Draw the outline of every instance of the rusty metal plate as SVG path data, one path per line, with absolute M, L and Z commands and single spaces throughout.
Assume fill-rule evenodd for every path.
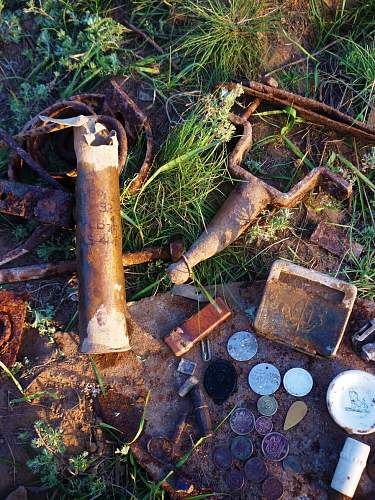
M 0 212 L 21 217 L 27 219 L 36 220 L 42 223 L 58 225 L 64 227 L 70 227 L 73 223 L 72 212 L 73 214 L 74 195 L 63 191 L 10 181 L 4 180 L 0 180 Z
M 0 290 L 0 360 L 8 367 L 14 366 L 21 342 L 23 333 L 23 329 L 26 315 L 26 309 L 27 305 L 24 296 L 10 291 L 6 291 Z
M 331 357 L 335 355 L 342 339 L 349 316 L 353 306 L 357 291 L 355 286 L 342 281 L 282 260 L 277 260 L 272 266 L 261 303 L 257 313 L 254 326 L 257 332 L 271 339 L 288 345 L 307 354 Z
M 350 258 L 352 254 L 356 257 L 359 257 L 363 250 L 363 246 L 352 240 L 348 237 L 347 231 L 343 228 L 338 226 L 326 224 L 325 222 L 320 222 L 310 237 L 310 241 L 315 244 L 316 244 L 330 252 L 343 258 Z

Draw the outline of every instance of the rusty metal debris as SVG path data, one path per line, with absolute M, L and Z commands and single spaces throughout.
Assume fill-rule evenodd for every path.
M 222 299 L 218 298 L 215 303 L 206 305 L 203 309 L 188 319 L 180 326 L 171 331 L 164 339 L 164 340 L 176 356 L 181 356 L 187 352 L 197 343 L 209 334 L 213 330 L 229 318 L 231 314 L 230 310 Z
M 355 286 L 321 273 L 298 266 L 282 260 L 276 260 L 272 266 L 261 303 L 258 310 L 254 325 L 257 332 L 270 339 L 290 346 L 307 354 L 329 357 L 335 356 L 340 344 L 353 306 L 357 291 Z
M 129 350 L 130 346 L 125 315 L 126 306 L 125 297 L 125 280 L 122 265 L 122 235 L 120 211 L 119 167 L 118 144 L 116 132 L 108 129 L 103 123 L 89 117 L 86 122 L 74 127 L 74 147 L 77 158 L 76 201 L 77 241 L 76 247 L 77 259 L 77 268 L 79 280 L 79 328 L 81 340 L 81 351 L 87 353 L 100 353 Z
M 352 337 L 352 344 L 355 351 L 366 361 L 375 361 L 375 319 L 372 319 L 364 324 L 361 328 L 354 333 Z
M 171 281 L 176 284 L 185 283 L 192 275 L 192 270 L 194 266 L 218 253 L 232 243 L 243 233 L 266 206 L 271 205 L 275 207 L 292 207 L 299 203 L 306 194 L 320 184 L 340 200 L 350 197 L 352 190 L 351 185 L 341 177 L 323 167 L 316 168 L 300 181 L 287 193 L 283 193 L 259 179 L 242 167 L 241 162 L 252 146 L 252 126 L 248 120 L 250 115 L 260 104 L 263 95 L 257 95 L 254 103 L 247 108 L 241 116 L 230 114 L 230 120 L 234 125 L 243 127 L 243 133 L 229 157 L 228 169 L 233 176 L 240 181 L 207 227 L 205 231 L 184 255 L 180 261 L 169 266 L 168 271 Z M 269 82 L 266 88 L 277 90 L 276 82 Z M 230 83 L 226 88 L 232 88 Z
M 347 232 L 344 228 L 323 222 L 320 222 L 310 237 L 311 242 L 342 258 L 349 258 L 353 255 L 358 258 L 363 250 L 363 246 L 349 238 Z
M 11 268 L 0 269 L 0 283 L 10 283 L 47 278 L 64 274 L 74 274 L 77 270 L 77 265 L 76 261 L 57 261 L 59 262 L 38 264 Z M 176 253 L 176 243 L 174 240 L 171 244 L 159 247 L 152 247 L 146 248 L 140 251 L 130 252 L 124 252 L 122 255 L 122 264 L 125 268 L 131 266 L 142 264 L 158 260 L 170 261 L 174 262 L 180 258 L 183 251 L 183 243 L 180 249 Z M 5 264 L 7 260 L 3 258 L 1 263 Z M 26 253 L 25 248 L 25 243 L 21 249 Z M 51 227 L 47 228 L 50 232 Z M 7 258 L 10 259 L 10 253 Z M 17 247 L 20 252 L 21 248 Z M 16 255 L 19 257 L 20 253 Z
M 52 186 L 58 189 L 63 189 L 63 187 L 42 167 L 37 161 L 32 158 L 30 154 L 26 151 L 8 134 L 4 130 L 0 129 L 0 139 L 6 142 L 7 145 L 12 148 L 12 149 L 16 155 L 29 165 L 29 167 L 48 183 Z
M 50 238 L 56 231 L 56 227 L 52 225 L 39 225 L 25 241 L 6 253 L 0 257 L 0 266 L 10 262 L 28 253 L 36 247 Z
M 74 197 L 69 193 L 63 191 L 32 185 L 4 180 L 0 180 L 0 212 L 10 215 L 18 216 L 26 219 L 33 220 L 46 224 L 51 224 L 63 227 L 71 227 L 73 223 L 72 212 L 73 214 Z
M 358 138 L 368 144 L 375 142 L 375 128 L 363 122 L 358 121 L 351 117 L 321 102 L 286 91 L 269 84 L 251 81 L 242 86 L 245 95 L 251 96 L 270 103 L 285 106 L 292 106 L 296 110 L 298 115 L 315 124 L 323 126 L 328 129 L 333 130 L 341 134 Z M 234 89 L 237 84 L 230 83 L 219 85 L 223 88 L 230 90 Z
M 168 271 L 171 281 L 176 284 L 185 283 L 191 276 L 191 272 L 194 266 L 218 253 L 232 243 L 243 233 L 266 206 L 271 205 L 275 207 L 292 207 L 299 203 L 305 195 L 319 185 L 329 189 L 338 199 L 345 199 L 351 195 L 351 185 L 342 178 L 325 168 L 321 167 L 314 169 L 292 188 L 288 193 L 284 193 L 272 187 L 245 170 L 239 164 L 247 149 L 243 136 L 232 153 L 229 162 L 229 170 L 244 182 L 239 182 L 207 227 L 205 231 L 184 255 L 180 261 L 169 266 Z M 246 140 L 251 140 L 249 135 Z
M 27 306 L 24 295 L 13 293 L 15 292 L 0 290 L 0 360 L 8 367 L 14 366 L 22 339 Z
M 38 227 L 25 243 L 8 252 L 0 258 L 0 266 L 25 254 L 47 239 L 54 233 L 56 226 L 69 227 L 73 225 L 73 196 L 69 193 L 64 193 L 65 186 L 72 187 L 72 182 L 76 177 L 76 156 L 74 151 L 72 130 L 65 123 L 49 123 L 40 116 L 52 118 L 67 118 L 79 115 L 92 116 L 110 130 L 115 130 L 119 142 L 118 153 L 118 164 L 121 171 L 126 162 L 128 142 L 133 143 L 143 128 L 146 136 L 146 151 L 144 160 L 139 172 L 131 182 L 129 188 L 129 193 L 135 193 L 147 178 L 153 157 L 153 138 L 150 124 L 146 116 L 116 82 L 112 81 L 107 94 L 80 94 L 56 103 L 45 109 L 26 124 L 20 133 L 12 137 L 4 131 L 0 131 L 0 139 L 12 148 L 8 168 L 9 181 L 1 181 L 0 190 L 0 212 L 37 220 L 47 225 Z M 65 173 L 54 174 L 46 171 L 46 151 L 50 147 L 65 161 L 73 166 Z M 26 164 L 41 177 L 59 191 L 19 183 Z M 50 265 L 38 269 L 20 270 L 19 275 L 24 277 L 29 274 L 32 280 L 35 273 L 45 276 L 73 269 L 73 263 L 57 263 L 57 267 Z M 145 256 L 138 253 L 139 263 L 158 258 L 159 249 L 146 249 Z M 170 253 L 162 249 L 160 258 L 170 258 Z M 178 246 L 172 251 L 175 256 L 183 251 Z M 16 274 L 8 271 L 8 278 Z
M 124 91 L 116 81 L 112 80 L 106 94 L 79 94 L 58 102 L 43 110 L 29 121 L 17 135 L 12 138 L 7 134 L 2 135 L 1 139 L 9 144 L 13 150 L 8 167 L 8 175 L 10 180 L 20 180 L 25 163 L 31 167 L 48 182 L 53 183 L 55 187 L 63 188 L 61 184 L 71 186 L 72 182 L 76 175 L 75 168 L 76 160 L 73 148 L 72 131 L 64 124 L 48 123 L 40 117 L 67 118 L 79 115 L 94 116 L 111 130 L 115 130 L 119 141 L 119 169 L 123 168 L 125 164 L 127 155 L 127 144 L 133 144 L 139 136 L 139 132 L 143 130 L 146 137 L 146 151 L 144 161 L 129 188 L 129 193 L 135 193 L 147 178 L 153 157 L 153 137 L 151 127 L 147 117 Z M 73 165 L 65 174 L 49 174 L 46 170 L 46 161 L 44 152 L 50 146 L 63 160 Z

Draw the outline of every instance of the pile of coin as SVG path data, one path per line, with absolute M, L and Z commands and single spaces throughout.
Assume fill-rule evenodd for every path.
M 279 500 L 283 494 L 283 484 L 278 478 L 269 474 L 267 462 L 283 462 L 283 469 L 296 469 L 296 457 L 289 456 L 289 442 L 285 434 L 274 430 L 272 416 L 278 412 L 278 403 L 274 395 L 282 384 L 287 393 L 295 397 L 302 397 L 307 395 L 313 387 L 313 379 L 309 372 L 301 368 L 291 368 L 282 377 L 277 367 L 272 364 L 264 362 L 254 365 L 250 370 L 248 376 L 248 383 L 251 389 L 260 396 L 256 405 L 259 416 L 255 416 L 251 410 L 243 406 L 233 410 L 229 418 L 229 425 L 234 435 L 229 442 L 215 448 L 212 457 L 215 466 L 224 471 L 224 479 L 229 491 L 233 492 L 241 490 L 245 484 L 246 480 L 261 485 L 262 495 L 267 500 Z M 229 377 L 227 373 L 222 373 L 217 378 L 217 370 L 229 372 L 231 363 L 220 360 L 221 366 L 211 366 L 212 374 L 208 369 L 205 378 L 205 386 L 208 393 L 215 401 L 223 400 L 231 394 L 236 382 L 234 377 Z M 254 333 L 247 331 L 239 331 L 232 335 L 227 341 L 227 350 L 230 357 L 237 362 L 249 361 L 257 354 L 258 343 Z M 292 405 L 287 417 L 288 423 L 283 429 L 288 429 L 300 421 L 307 410 L 306 404 L 300 401 Z M 226 397 L 218 393 L 224 390 L 228 384 Z M 251 435 L 254 431 L 259 438 L 254 439 Z M 215 380 L 215 384 L 211 384 L 211 378 Z M 230 380 L 226 385 L 223 379 Z
M 289 451 L 289 443 L 287 438 L 281 433 L 273 431 L 273 423 L 271 417 L 278 409 L 277 400 L 272 396 L 262 396 L 258 401 L 257 407 L 260 414 L 257 419 L 251 410 L 245 407 L 235 408 L 229 418 L 229 425 L 235 436 L 227 444 L 215 447 L 212 458 L 215 466 L 224 471 L 224 479 L 229 491 L 233 492 L 238 491 L 244 486 L 246 480 L 262 485 L 262 495 L 269 500 L 276 500 L 282 497 L 283 491 L 283 484 L 275 477 L 269 475 L 266 461 L 279 462 L 285 459 Z M 254 430 L 262 438 L 259 450 L 255 450 L 254 440 L 249 436 Z M 258 451 L 258 456 L 253 452 Z

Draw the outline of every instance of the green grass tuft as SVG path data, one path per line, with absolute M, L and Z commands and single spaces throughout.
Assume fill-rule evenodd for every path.
M 187 60 L 195 62 L 194 71 L 199 71 L 215 68 L 228 77 L 237 76 L 254 77 L 258 71 L 265 42 L 264 35 L 275 28 L 278 17 L 275 8 L 270 8 L 270 4 L 262 0 L 231 0 L 224 2 L 217 0 L 209 0 L 205 3 L 195 0 L 188 0 L 183 7 L 187 17 L 191 22 L 190 28 L 179 44 L 178 51 Z

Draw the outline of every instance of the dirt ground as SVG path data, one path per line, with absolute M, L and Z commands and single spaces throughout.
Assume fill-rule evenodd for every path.
M 140 462 L 156 481 L 162 480 L 169 468 L 159 464 L 147 453 L 147 442 L 150 436 L 171 434 L 178 416 L 190 402 L 177 396 L 177 388 L 181 385 L 184 376 L 176 372 L 178 361 L 171 353 L 162 340 L 163 336 L 197 310 L 197 304 L 193 301 L 166 293 L 131 304 L 129 310 L 133 351 L 124 354 L 95 356 L 95 361 L 106 383 L 111 388 L 107 396 L 93 397 L 88 388 L 95 383 L 95 377 L 86 356 L 77 354 L 78 337 L 73 333 L 56 334 L 56 343 L 65 356 L 57 355 L 55 347 L 47 344 L 38 336 L 27 334 L 22 347 L 22 354 L 37 357 L 41 368 L 29 387 L 31 393 L 46 389 L 59 391 L 59 401 L 46 398 L 34 403 L 9 407 L 8 401 L 18 395 L 12 383 L 2 383 L 0 416 L 2 420 L 0 473 L 2 478 L 0 494 L 2 497 L 19 484 L 33 485 L 33 478 L 22 464 L 34 453 L 19 440 L 20 433 L 30 428 L 36 420 L 42 419 L 63 429 L 64 441 L 69 452 L 75 452 L 103 447 L 94 431 L 98 416 L 124 433 L 124 440 L 131 440 L 137 431 L 147 391 L 151 391 L 143 436 L 133 446 L 133 451 Z M 353 354 L 348 337 L 351 330 L 362 320 L 373 315 L 375 311 L 372 303 L 357 301 L 348 331 L 335 359 L 313 358 L 260 337 L 257 356 L 248 362 L 234 362 L 238 377 L 238 388 L 222 406 L 208 400 L 211 417 L 215 426 L 237 405 L 249 407 L 257 416 L 256 405 L 257 395 L 248 387 L 247 376 L 251 367 L 260 362 L 274 363 L 283 375 L 289 368 L 297 366 L 307 368 L 314 378 L 314 389 L 303 399 L 308 407 L 308 413 L 303 422 L 286 433 L 290 443 L 290 454 L 300 463 L 297 470 L 284 469 L 279 463 L 267 462 L 270 472 L 281 480 L 284 486 L 284 498 L 328 498 L 330 482 L 346 433 L 335 424 L 328 414 L 325 401 L 326 389 L 334 376 L 346 369 L 363 369 L 371 372 L 370 366 Z M 253 328 L 244 310 L 257 308 L 264 284 L 260 282 L 251 285 L 246 283 L 226 286 L 217 290 L 218 295 L 224 298 L 233 312 L 232 317 L 211 336 L 213 357 L 228 359 L 226 344 L 228 337 L 236 331 Z M 209 492 L 228 493 L 221 470 L 216 469 L 211 459 L 214 446 L 228 443 L 233 436 L 227 421 L 215 435 L 196 449 L 179 473 L 194 485 L 193 493 Z M 280 431 L 288 408 L 295 399 L 281 388 L 275 394 L 280 408 L 272 419 L 276 430 Z M 186 453 L 199 436 L 194 416 L 191 412 L 176 456 Z M 368 499 L 375 495 L 374 485 L 365 472 L 355 498 Z M 259 487 L 247 482 L 242 494 L 234 497 L 239 498 L 260 498 Z M 205 367 L 198 345 L 187 356 L 198 363 L 197 374 L 200 379 Z M 260 453 L 260 438 L 252 432 L 256 456 Z M 372 436 L 362 436 L 360 440 L 373 446 L 375 442 Z M 175 485 L 173 475 L 167 489 L 173 489 Z M 236 463 L 236 467 L 242 469 L 242 464 Z

